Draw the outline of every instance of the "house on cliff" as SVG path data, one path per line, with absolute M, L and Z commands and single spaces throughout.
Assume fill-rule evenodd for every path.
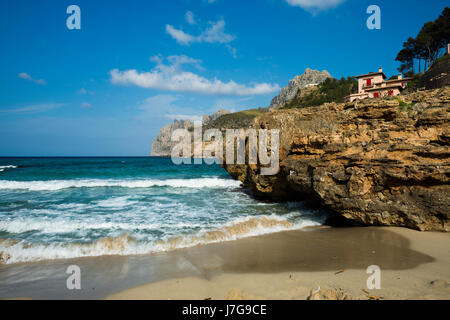
M 399 74 L 396 79 L 386 80 L 387 78 L 383 71 L 383 70 L 380 66 L 378 72 L 373 72 L 357 76 L 354 78 L 358 79 L 358 93 L 352 94 L 346 97 L 345 96 L 345 100 L 350 102 L 360 99 L 358 100 L 369 98 L 378 98 L 388 96 L 398 96 L 406 86 L 408 81 L 413 78 L 403 78 L 402 74 Z

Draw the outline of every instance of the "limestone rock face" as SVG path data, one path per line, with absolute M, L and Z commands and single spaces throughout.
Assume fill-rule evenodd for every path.
M 178 129 L 182 129 L 193 130 L 194 126 L 193 122 L 189 120 L 174 120 L 173 124 L 169 124 L 164 127 L 160 129 L 158 136 L 154 140 L 152 144 L 151 156 L 170 157 L 172 148 L 176 143 L 171 142 L 172 133 Z
M 164 127 L 160 129 L 158 136 L 154 140 L 152 144 L 151 156 L 170 157 L 172 149 L 176 143 L 171 142 L 172 133 L 178 129 L 185 129 L 192 132 L 194 128 L 194 123 L 189 120 L 174 120 L 173 124 L 169 124 Z M 230 113 L 228 110 L 221 109 L 212 115 L 207 115 L 203 116 L 202 122 L 204 126 L 222 116 Z
M 297 95 L 298 91 L 312 85 L 317 85 L 323 82 L 328 78 L 331 78 L 331 75 L 325 70 L 321 72 L 316 70 L 312 70 L 307 68 L 302 76 L 297 76 L 289 82 L 288 86 L 284 87 L 281 91 L 279 95 L 272 99 L 270 107 L 272 109 L 276 109 L 283 106 L 286 103 L 291 100 Z
M 256 118 L 253 128 L 280 129 L 280 172 L 274 176 L 261 176 L 259 166 L 237 165 L 223 165 L 234 178 L 241 180 L 257 196 L 277 200 L 291 199 L 298 200 L 312 200 L 355 222 L 365 225 L 378 225 L 401 226 L 421 230 L 450 231 L 449 221 L 450 215 L 450 86 L 435 90 L 418 92 L 390 99 L 371 99 L 349 103 L 331 103 L 320 106 L 301 109 L 275 110 Z

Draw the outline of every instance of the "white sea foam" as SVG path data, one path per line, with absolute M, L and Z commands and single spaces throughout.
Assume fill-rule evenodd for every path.
M 85 230 L 106 230 L 109 232 L 113 232 L 117 230 L 137 231 L 138 230 L 148 231 L 155 230 L 160 230 L 167 227 L 167 223 L 162 222 L 148 223 L 143 224 L 138 222 L 116 222 L 98 221 L 98 219 L 86 219 L 82 221 L 70 221 L 70 219 L 59 218 L 55 220 L 49 220 L 44 218 L 38 219 L 34 218 L 18 218 L 11 221 L 0 221 L 0 231 L 7 232 L 13 234 L 17 234 L 34 231 L 38 231 L 42 234 L 51 234 L 74 233 Z M 180 222 L 170 224 L 170 228 L 174 230 L 178 230 L 182 228 L 197 228 L 203 225 L 199 223 Z
M 42 191 L 55 191 L 70 188 L 87 188 L 110 187 L 135 188 L 167 187 L 178 188 L 235 188 L 241 186 L 241 182 L 229 179 L 211 178 L 202 178 L 198 179 L 178 179 L 156 180 L 152 179 L 142 180 L 128 180 L 98 179 L 68 180 L 31 181 L 18 181 L 0 180 L 0 190 L 17 190 Z
M 11 165 L 7 165 L 5 166 L 0 166 L 0 169 L 10 169 L 17 168 L 17 166 Z
M 98 207 L 109 208 L 123 208 L 133 204 L 138 203 L 138 201 L 136 201 L 130 200 L 134 197 L 124 196 L 122 197 L 118 197 L 97 201 L 96 204 Z
M 290 222 L 287 218 L 272 215 L 270 216 L 237 218 L 221 227 L 205 229 L 194 235 L 174 237 L 159 241 L 137 241 L 132 237 L 128 235 L 123 235 L 116 237 L 102 239 L 90 244 L 68 244 L 56 243 L 47 245 L 41 244 L 33 244 L 21 241 L 4 240 L 0 239 L 0 263 L 12 264 L 14 263 L 47 260 L 110 255 L 133 255 L 148 254 L 207 244 L 234 240 L 254 236 L 271 233 L 290 230 L 296 230 L 311 226 L 321 225 L 319 221 L 305 220 L 295 223 Z M 113 225 L 104 225 L 102 226 L 110 228 Z
M 0 166 L 0 172 L 2 172 L 6 170 L 7 169 L 12 169 L 17 168 L 17 166 L 11 165 L 8 165 L 4 166 Z

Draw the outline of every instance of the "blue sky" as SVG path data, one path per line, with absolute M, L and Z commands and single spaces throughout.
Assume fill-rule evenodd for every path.
M 214 112 L 221 108 L 234 111 L 270 105 L 270 101 L 291 78 L 304 72 L 307 67 L 320 70 L 326 69 L 336 78 L 374 71 L 381 65 L 389 76 L 396 73 L 398 65 L 394 60 L 404 41 L 410 36 L 415 36 L 425 22 L 436 19 L 445 6 L 443 1 L 379 0 L 168 0 L 164 1 L 124 0 L 5 0 L 0 2 L 0 68 L 0 156 L 149 156 L 152 141 L 161 127 L 177 117 L 196 117 Z M 67 6 L 77 4 L 81 10 L 81 30 L 69 30 L 66 26 Z M 381 30 L 368 30 L 366 8 L 373 3 L 381 8 Z

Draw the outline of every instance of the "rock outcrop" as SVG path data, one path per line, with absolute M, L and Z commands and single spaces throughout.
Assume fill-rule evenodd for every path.
M 154 140 L 152 144 L 151 156 L 166 157 L 170 157 L 172 148 L 176 144 L 171 141 L 172 134 L 175 130 L 180 129 L 185 129 L 189 131 L 193 132 L 194 127 L 194 123 L 189 120 L 174 120 L 173 124 L 169 124 L 164 127 L 160 129 L 158 136 Z M 225 115 L 230 114 L 230 112 L 221 108 L 220 110 L 215 113 L 211 115 L 207 115 L 203 116 L 202 125 L 206 126 L 217 119 Z
M 316 70 L 312 70 L 307 68 L 301 76 L 297 76 L 289 82 L 288 86 L 284 87 L 281 91 L 279 95 L 272 99 L 269 109 L 276 109 L 281 107 L 287 102 L 291 100 L 298 94 L 299 90 L 303 89 L 309 86 L 317 85 L 323 82 L 328 78 L 331 78 L 331 75 L 325 70 L 321 72 Z
M 164 127 L 160 129 L 158 136 L 154 140 L 152 144 L 151 156 L 169 157 L 171 154 L 172 147 L 176 144 L 171 141 L 172 134 L 175 130 L 180 129 L 186 129 L 192 131 L 194 127 L 194 123 L 189 120 L 174 120 L 173 124 L 169 124 Z
M 225 169 L 235 178 L 240 180 L 257 196 L 275 200 L 295 199 L 300 200 L 310 200 L 331 209 L 342 217 L 364 225 L 401 226 L 421 230 L 450 231 L 450 86 L 441 89 L 417 92 L 395 98 L 383 99 L 371 99 L 349 103 L 330 103 L 315 107 L 299 109 L 276 110 L 255 118 L 252 127 L 256 129 L 280 129 L 280 172 L 274 176 L 261 176 L 258 165 L 224 165 Z

